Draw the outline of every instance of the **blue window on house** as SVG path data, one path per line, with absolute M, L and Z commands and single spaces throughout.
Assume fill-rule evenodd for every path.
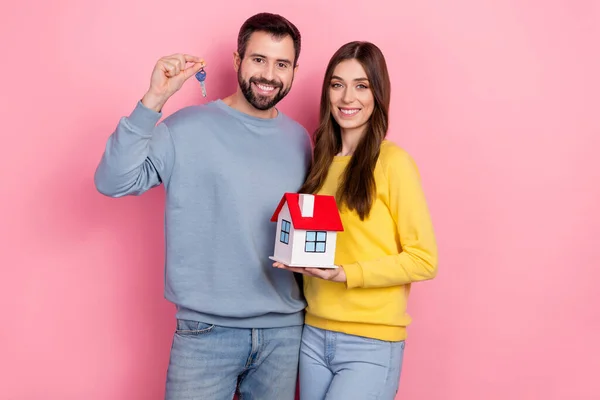
M 323 231 L 307 231 L 306 233 L 305 252 L 318 253 L 324 253 L 326 249 L 326 244 L 327 232 Z
M 280 240 L 282 243 L 289 244 L 289 237 L 291 225 L 289 221 L 285 220 L 282 220 L 280 236 Z

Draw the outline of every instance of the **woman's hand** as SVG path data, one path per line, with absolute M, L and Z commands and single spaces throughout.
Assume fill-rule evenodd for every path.
M 293 272 L 299 273 L 308 276 L 314 277 L 335 282 L 346 282 L 346 275 L 344 270 L 341 266 L 337 266 L 337 268 L 326 268 L 304 267 L 291 267 L 279 262 L 274 262 L 273 267 L 287 270 Z

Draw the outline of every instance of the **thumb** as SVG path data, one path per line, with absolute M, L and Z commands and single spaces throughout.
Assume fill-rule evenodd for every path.
M 199 71 L 205 66 L 205 63 L 203 62 L 198 62 L 188 67 L 185 71 L 184 70 L 186 79 L 194 75 Z

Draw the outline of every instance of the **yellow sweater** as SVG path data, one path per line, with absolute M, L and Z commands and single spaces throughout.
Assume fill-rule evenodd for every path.
M 335 264 L 343 267 L 347 277 L 347 283 L 340 283 L 304 276 L 304 288 L 308 306 L 306 310 L 306 324 L 319 328 L 388 341 L 398 341 L 406 338 L 406 328 L 412 320 L 406 310 L 411 283 L 434 278 L 437 272 L 437 246 L 427 204 L 422 190 L 418 169 L 409 154 L 393 143 L 386 140 L 382 143 L 379 159 L 374 172 L 377 194 L 368 218 L 362 222 L 355 211 L 349 211 L 344 207 L 340 210 L 344 231 L 337 234 Z M 351 156 L 336 156 L 330 167 L 327 178 L 319 194 L 335 195 L 339 181 Z

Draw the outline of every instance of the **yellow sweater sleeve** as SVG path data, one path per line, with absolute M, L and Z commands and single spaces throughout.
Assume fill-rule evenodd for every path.
M 365 260 L 350 264 L 342 265 L 347 277 L 347 288 L 371 288 L 397 286 L 432 279 L 437 275 L 438 252 L 436 240 L 425 196 L 422 189 L 419 172 L 414 160 L 403 150 L 397 149 L 386 162 L 387 165 L 383 165 L 389 189 L 389 206 L 391 214 L 397 226 L 401 249 L 399 253 L 372 260 Z

